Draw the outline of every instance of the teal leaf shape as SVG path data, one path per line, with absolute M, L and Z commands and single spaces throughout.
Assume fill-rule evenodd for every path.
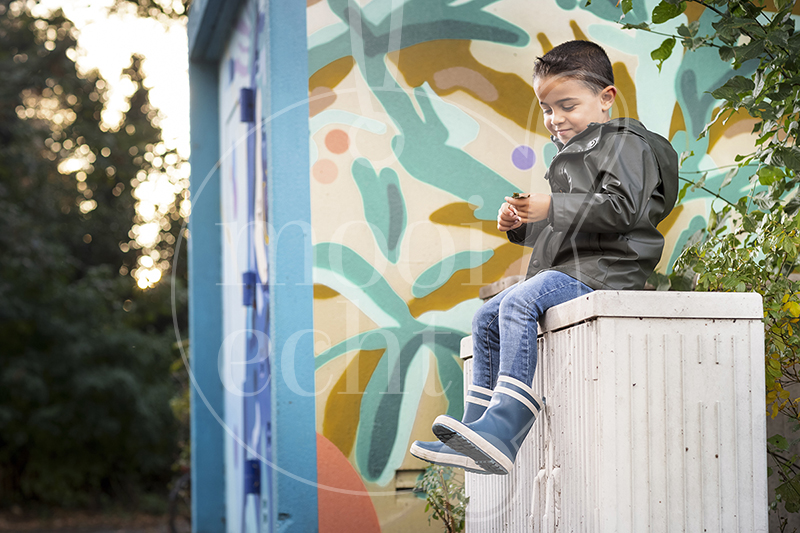
M 421 298 L 429 294 L 444 285 L 453 275 L 456 271 L 474 268 L 483 264 L 489 260 L 494 254 L 493 250 L 489 249 L 482 252 L 470 251 L 463 251 L 447 257 L 427 269 L 418 276 L 412 287 L 412 295 L 417 298 Z
M 419 117 L 405 93 L 400 94 L 381 92 L 375 93 L 402 133 L 392 138 L 392 147 L 399 161 L 413 178 L 436 187 L 466 201 L 472 202 L 477 197 L 481 203 L 473 214 L 480 220 L 494 220 L 497 215 L 497 207 L 503 203 L 504 196 L 517 189 L 515 185 L 461 149 L 448 145 L 449 131 L 438 115 L 425 91 L 418 87 L 414 92 L 415 99 L 423 114 L 423 118 Z M 386 68 L 370 63 L 371 68 Z
M 486 8 L 500 0 L 474 0 L 454 7 L 452 0 L 409 0 L 393 10 L 386 5 L 382 11 L 388 14 L 377 24 L 372 23 L 355 2 L 348 0 L 328 0 L 329 8 L 348 26 L 353 19 L 361 22 L 361 28 L 354 28 L 360 37 L 358 44 L 364 48 L 354 50 L 349 30 L 328 41 L 312 47 L 309 51 L 309 72 L 312 73 L 342 57 L 363 55 L 376 57 L 421 43 L 442 39 L 479 40 L 523 47 L 530 43 L 530 36 L 521 28 L 493 13 Z M 371 4 L 395 4 L 394 0 L 374 0 L 369 6 L 370 12 L 377 9 Z M 401 37 L 396 40 L 389 37 L 396 33 Z M 398 29 L 396 20 L 402 20 L 402 26 Z M 353 11 L 359 14 L 353 17 Z
M 349 352 L 360 350 L 385 350 L 362 395 L 355 451 L 356 464 L 364 478 L 373 482 L 385 480 L 401 465 L 406 452 L 409 420 L 401 421 L 401 412 L 415 411 L 418 400 L 406 394 L 406 384 L 412 364 L 419 353 L 429 353 L 419 349 L 424 346 L 434 353 L 444 395 L 448 402 L 448 414 L 459 418 L 463 412 L 463 396 L 462 373 L 457 359 L 463 333 L 454 329 L 426 324 L 413 318 L 405 302 L 374 267 L 352 249 L 335 243 L 319 243 L 314 250 L 315 267 L 331 271 L 336 275 L 329 278 L 332 289 L 351 293 L 357 306 L 366 299 L 381 303 L 383 311 L 399 325 L 390 327 L 381 327 L 357 334 L 336 344 L 316 357 L 315 364 L 317 369 Z M 411 383 L 418 393 L 420 384 Z M 358 292 L 352 294 L 352 287 L 356 287 Z M 403 401 L 408 404 L 404 410 Z
M 371 264 L 350 248 L 337 243 L 326 242 L 317 244 L 314 248 L 314 266 L 334 272 L 359 289 L 364 298 L 368 298 L 375 302 L 379 302 L 384 311 L 400 324 L 407 324 L 412 319 L 406 303 L 394 290 L 380 273 Z
M 397 173 L 392 168 L 384 168 L 378 176 L 369 160 L 362 158 L 354 160 L 352 167 L 352 174 L 361 194 L 365 217 L 372 231 L 380 250 L 387 259 L 393 263 L 397 263 L 399 256 L 399 246 L 406 227 L 407 217 L 405 203 Z

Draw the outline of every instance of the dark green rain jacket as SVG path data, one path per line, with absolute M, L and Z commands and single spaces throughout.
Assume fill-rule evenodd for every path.
M 659 261 L 664 247 L 664 239 L 656 226 L 669 214 L 675 203 L 678 190 L 678 155 L 667 140 L 645 128 L 638 120 L 620 117 L 601 124 L 593 123 L 565 145 L 554 139 L 559 151 L 553 160 L 545 177 L 549 180 L 552 193 L 550 217 L 540 222 L 527 224 L 507 232 L 509 241 L 534 247 L 527 273 L 528 279 L 543 270 L 558 270 L 581 281 L 593 289 L 619 290 L 641 289 Z

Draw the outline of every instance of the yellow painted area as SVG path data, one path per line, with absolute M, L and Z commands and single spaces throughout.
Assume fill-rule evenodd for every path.
M 430 218 L 431 222 L 444 225 L 456 226 L 460 226 L 468 224 L 472 229 L 478 229 L 483 232 L 495 235 L 500 235 L 494 220 L 479 220 L 474 217 L 474 206 L 465 202 L 458 202 L 449 204 L 431 213 Z
M 686 9 L 684 13 L 687 19 L 687 23 L 690 23 L 699 20 L 706 8 L 698 3 L 694 2 L 687 2 Z
M 635 84 L 625 64 L 621 62 L 617 62 L 612 65 L 614 76 L 615 85 L 618 90 L 617 98 L 612 109 L 612 118 L 621 117 L 628 117 L 638 120 L 637 95 Z
M 509 265 L 502 277 L 505 277 L 521 275 L 526 275 L 533 249 L 526 247 L 522 249 L 524 254 Z
M 542 54 L 545 54 L 554 48 L 554 47 L 548 38 L 545 33 L 538 33 L 537 38 L 542 48 Z
M 444 285 L 422 298 L 414 298 L 408 302 L 409 309 L 413 317 L 418 317 L 425 312 L 433 310 L 448 310 L 463 301 L 478 297 L 479 289 L 485 285 L 501 279 L 509 265 L 519 258 L 524 248 L 511 242 L 502 245 L 494 250 L 494 256 L 488 261 L 479 267 L 473 269 L 457 271 Z
M 418 87 L 427 81 L 436 93 L 441 96 L 461 90 L 484 102 L 500 115 L 508 118 L 523 128 L 533 131 L 540 120 L 538 116 L 538 105 L 534 118 L 529 123 L 529 113 L 536 101 L 532 86 L 518 75 L 497 71 L 477 61 L 470 51 L 471 42 L 467 40 L 436 40 L 415 45 L 386 55 L 396 65 L 410 87 Z M 497 97 L 487 98 L 483 83 L 477 86 L 470 85 L 468 78 L 464 77 L 464 84 L 441 87 L 437 84 L 437 74 L 454 68 L 462 68 L 472 72 L 484 79 L 494 88 Z
M 338 95 L 333 89 L 341 83 L 353 69 L 355 62 L 351 55 L 339 59 L 322 68 L 310 77 L 309 82 L 309 115 L 313 117 L 336 102 Z
M 710 127 L 707 134 L 709 138 L 709 142 L 708 151 L 711 152 L 716 144 L 724 137 L 730 138 L 743 133 L 750 133 L 757 121 L 747 113 L 746 109 L 741 108 L 725 122 L 723 117 L 716 121 L 714 125 Z M 718 113 L 719 108 L 715 108 L 712 113 L 712 118 Z M 756 142 L 754 136 L 752 142 Z M 726 112 L 725 117 L 729 114 Z
M 314 299 L 328 299 L 333 298 L 339 295 L 339 293 L 333 289 L 325 285 L 319 284 L 314 284 L 313 291 L 313 295 Z
M 361 350 L 356 354 L 332 389 L 325 406 L 322 427 L 322 432 L 344 455 L 349 457 L 354 446 L 360 415 L 361 398 L 367 385 L 385 350 Z
M 338 86 L 341 82 L 350 72 L 355 65 L 355 61 L 352 56 L 348 56 L 339 59 L 323 67 L 309 77 L 309 92 L 317 88 L 324 87 L 332 89 Z
M 428 311 L 449 309 L 463 301 L 478 297 L 479 289 L 485 285 L 501 279 L 510 265 L 519 259 L 527 251 L 523 246 L 507 242 L 495 248 L 493 257 L 481 266 L 471 269 L 458 271 L 441 287 L 422 298 L 413 298 L 408 303 L 410 312 L 415 318 Z M 466 203 L 460 202 L 444 206 L 430 215 L 430 221 L 443 225 L 460 226 L 467 224 L 472 228 L 494 236 L 500 235 L 495 221 L 477 220 L 473 214 L 473 207 Z
M 668 138 L 671 140 L 678 131 L 686 131 L 686 125 L 684 117 L 683 112 L 678 103 L 676 102 L 674 106 L 673 113 L 671 118 Z
M 573 18 L 569 24 L 573 32 L 575 40 L 591 40 L 586 35 L 580 28 L 577 22 Z
M 677 205 L 667 217 L 659 224 L 657 228 L 662 235 L 666 235 L 672 229 L 679 217 L 684 208 L 684 205 Z

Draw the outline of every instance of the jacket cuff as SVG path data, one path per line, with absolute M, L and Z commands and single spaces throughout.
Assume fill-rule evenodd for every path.
M 506 232 L 508 238 L 510 242 L 518 244 L 525 242 L 527 224 L 524 224 L 519 227 Z
M 509 241 L 516 244 L 520 244 L 532 246 L 541 231 L 550 224 L 548 220 L 543 220 L 538 222 L 525 224 L 512 230 L 506 232 Z

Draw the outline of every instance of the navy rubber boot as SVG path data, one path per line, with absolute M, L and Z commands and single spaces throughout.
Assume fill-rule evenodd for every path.
M 437 417 L 432 428 L 437 437 L 451 449 L 473 459 L 478 466 L 489 473 L 505 475 L 511 470 L 518 452 L 542 407 L 543 403 L 525 383 L 507 376 L 500 376 L 491 401 L 482 417 L 475 421 L 464 423 L 444 415 Z
M 414 441 L 410 448 L 410 452 L 413 456 L 431 463 L 446 466 L 462 468 L 473 473 L 489 474 L 486 470 L 480 466 L 471 458 L 453 450 L 441 441 Z M 462 422 L 467 423 L 477 421 L 483 414 L 490 402 L 492 391 L 475 385 L 469 385 Z

